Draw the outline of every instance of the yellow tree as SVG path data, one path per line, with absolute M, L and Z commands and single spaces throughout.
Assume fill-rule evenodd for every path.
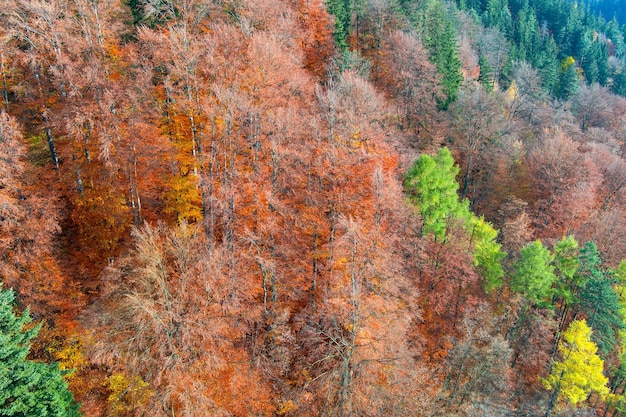
M 609 394 L 608 380 L 603 374 L 603 361 L 596 353 L 598 349 L 595 343 L 591 341 L 591 329 L 584 320 L 577 320 L 572 322 L 564 334 L 558 348 L 562 360 L 554 363 L 550 375 L 542 382 L 548 390 L 554 390 L 545 416 L 549 417 L 557 400 L 571 404 L 575 406 L 584 401 L 593 392 L 603 395 Z

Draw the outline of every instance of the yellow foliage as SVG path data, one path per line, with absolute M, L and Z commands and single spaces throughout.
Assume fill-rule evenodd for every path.
M 567 330 L 563 333 L 563 338 L 559 344 L 558 349 L 563 361 L 554 363 L 550 377 L 541 381 L 548 390 L 558 390 L 558 399 L 569 401 L 572 405 L 576 405 L 586 400 L 591 392 L 596 392 L 602 396 L 609 394 L 608 380 L 603 374 L 604 361 L 596 354 L 598 348 L 591 339 L 592 329 L 587 325 L 585 320 L 577 320 L 572 322 Z
M 564 72 L 568 70 L 569 68 L 570 67 L 575 64 L 575 61 L 573 57 L 571 56 L 567 56 L 561 63 L 560 68 L 562 72 Z
M 60 370 L 68 371 L 64 376 L 65 379 L 71 379 L 77 374 L 75 373 L 89 363 L 83 355 L 80 342 L 75 340 L 71 342 L 61 350 L 55 353 L 55 358 L 59 363 Z
M 193 175 L 185 176 L 172 176 L 167 180 L 168 189 L 163 195 L 166 205 L 164 212 L 175 216 L 178 223 L 186 222 L 191 223 L 197 222 L 202 220 L 202 199 L 200 190 L 198 184 L 197 177 Z
M 142 406 L 154 393 L 149 387 L 149 384 L 137 376 L 130 379 L 125 374 L 113 374 L 107 380 L 106 384 L 111 393 L 108 398 L 110 406 L 111 416 L 117 416 L 122 415 L 128 411 L 132 411 Z

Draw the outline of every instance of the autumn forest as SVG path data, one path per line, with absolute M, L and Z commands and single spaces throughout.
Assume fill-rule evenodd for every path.
M 626 22 L 618 2 L 553 0 L 1 0 L 0 13 L 0 417 L 348 416 L 391 417 L 501 416 L 626 416 Z

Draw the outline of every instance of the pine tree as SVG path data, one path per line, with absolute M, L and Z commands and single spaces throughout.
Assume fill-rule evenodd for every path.
M 28 309 L 18 317 L 13 313 L 14 293 L 9 290 L 3 290 L 0 285 L 0 416 L 21 417 L 77 417 L 81 415 L 66 382 L 62 379 L 62 373 L 57 364 L 47 364 L 26 359 L 30 349 L 30 343 L 36 336 L 41 326 L 27 327 L 31 320 Z
M 624 329 L 624 323 L 619 313 L 620 309 L 620 298 L 613 286 L 618 281 L 604 270 L 600 255 L 594 242 L 588 242 L 581 248 L 578 260 L 580 266 L 575 275 L 578 282 L 585 282 L 577 297 L 576 307 L 585 313 L 594 332 L 594 341 L 603 353 L 609 352 L 615 345 L 618 331 Z
M 352 8 L 352 0 L 327 0 L 327 11 L 335 17 L 335 23 L 334 34 L 338 45 L 341 50 L 347 50 L 347 41 L 350 31 Z
M 479 77 L 479 81 L 487 91 L 493 91 L 494 81 L 493 68 L 488 61 L 482 54 L 479 59 L 480 72 Z
M 439 73 L 443 76 L 441 82 L 442 88 L 447 98 L 439 102 L 440 107 L 446 110 L 449 104 L 455 101 L 460 86 L 464 78 L 460 72 L 461 64 L 456 36 L 452 23 L 443 5 L 439 2 L 429 2 L 419 18 L 419 25 L 424 37 L 424 44 L 431 53 L 431 60 L 435 65 Z

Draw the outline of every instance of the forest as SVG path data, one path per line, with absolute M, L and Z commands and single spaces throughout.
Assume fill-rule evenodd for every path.
M 43 417 L 326 416 L 330 417 L 567 416 L 626 417 L 626 15 L 615 0 L 334 0 L 1 0 L 0 15 L 0 416 Z

